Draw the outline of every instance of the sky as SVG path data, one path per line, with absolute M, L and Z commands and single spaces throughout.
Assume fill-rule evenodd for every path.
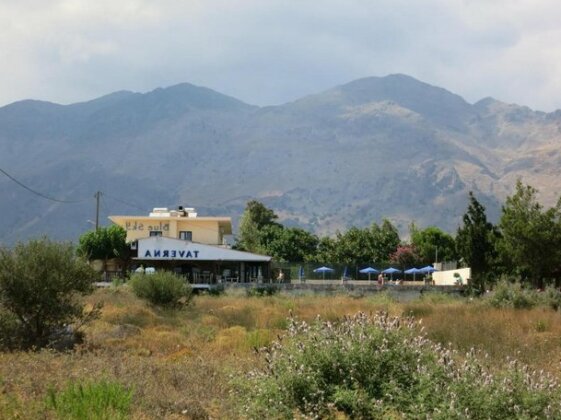
M 288 102 L 309 94 L 317 93 L 362 77 L 403 73 L 461 95 L 470 103 L 489 96 L 499 100 L 549 112 L 561 108 L 561 2 L 555 0 L 140 0 L 0 0 L 0 106 L 22 99 L 39 99 L 65 104 L 88 100 L 119 90 L 143 92 L 184 82 L 207 87 L 256 105 L 273 105 Z

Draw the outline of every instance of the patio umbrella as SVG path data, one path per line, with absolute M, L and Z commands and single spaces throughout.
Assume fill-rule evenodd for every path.
M 370 267 L 369 267 L 359 270 L 359 273 L 366 274 L 368 274 L 368 279 L 370 282 L 371 278 L 371 274 L 378 274 L 379 272 L 379 270 L 375 270 L 377 269 Z
M 334 269 L 324 266 L 323 266 L 313 270 L 314 273 L 322 273 L 323 279 L 325 279 L 325 272 L 330 273 L 334 272 Z
M 433 267 L 429 265 L 424 267 L 423 267 L 420 269 L 419 270 L 424 273 L 428 273 L 429 274 L 438 271 L 438 270 Z
M 386 269 L 381 272 L 385 274 L 390 274 L 391 276 L 392 281 L 393 279 L 393 274 L 401 272 L 401 270 L 391 267 L 390 267 Z
M 343 281 L 347 279 L 348 275 L 348 268 L 349 267 L 345 266 L 342 278 Z
M 414 278 L 412 279 L 415 280 L 415 278 L 416 274 L 421 273 L 425 273 L 420 269 L 419 269 L 412 267 L 414 268 L 409 269 L 404 271 L 405 274 L 413 274 Z
M 299 278 L 299 279 L 302 283 L 305 273 L 304 275 L 304 270 L 303 266 L 300 266 L 298 274 Z

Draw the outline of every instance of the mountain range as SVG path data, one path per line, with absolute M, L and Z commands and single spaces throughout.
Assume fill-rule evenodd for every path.
M 0 173 L 0 243 L 8 244 L 42 235 L 75 241 L 81 233 L 91 228 L 96 212 L 95 191 L 102 191 L 100 212 L 102 224 L 108 224 L 108 214 L 147 214 L 152 207 L 195 206 L 200 214 L 239 217 L 247 201 L 255 198 L 274 210 L 286 225 L 298 225 L 324 235 L 388 218 L 404 233 L 413 220 L 420 227 L 435 225 L 453 233 L 461 223 L 470 189 L 487 208 L 489 217 L 496 222 L 504 199 L 511 193 L 518 178 L 540 190 L 540 201 L 549 206 L 556 202 L 561 178 L 561 111 L 547 113 L 485 97 L 474 105 L 442 88 L 432 86 L 405 75 L 364 78 L 278 106 L 256 107 L 212 90 L 185 83 L 144 93 L 120 91 L 87 102 L 65 105 L 33 100 L 19 101 L 0 108 L 0 168 L 32 190 L 62 202 L 44 199 Z

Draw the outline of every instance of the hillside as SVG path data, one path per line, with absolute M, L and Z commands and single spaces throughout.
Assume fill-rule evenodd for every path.
M 63 106 L 45 102 L 26 100 L 0 108 L 0 167 L 34 189 L 63 200 L 85 200 L 78 203 L 59 203 L 41 199 L 4 177 L 0 178 L 0 212 L 4 216 L 0 229 L 0 242 L 7 243 L 41 234 L 73 240 L 91 225 L 96 210 L 93 195 L 98 189 L 105 193 L 101 208 L 104 222 L 110 213 L 147 213 L 151 207 L 184 204 L 198 207 L 200 214 L 240 215 L 247 200 L 255 197 L 274 209 L 284 221 L 327 234 L 351 225 L 363 226 L 386 217 L 394 221 L 404 232 L 412 219 L 422 226 L 433 224 L 454 232 L 467 204 L 467 192 L 472 189 L 487 206 L 491 217 L 497 217 L 502 202 L 518 177 L 541 190 L 544 204 L 554 204 L 561 176 L 557 169 L 561 163 L 561 112 L 545 113 L 487 98 L 472 105 L 455 94 L 402 75 L 362 79 L 279 106 L 255 107 L 205 88 L 183 84 L 142 94 L 122 91 L 87 102 Z

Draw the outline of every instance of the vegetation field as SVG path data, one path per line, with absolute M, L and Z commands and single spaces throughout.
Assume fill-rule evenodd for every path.
M 462 355 L 474 347 L 488 354 L 484 359 L 491 370 L 499 369 L 513 357 L 529 365 L 531 370 L 544 370 L 559 379 L 561 355 L 561 313 L 548 308 L 518 309 L 493 307 L 482 300 L 472 300 L 432 294 L 415 301 L 400 304 L 384 293 L 358 298 L 342 294 L 327 296 L 280 294 L 262 297 L 248 297 L 245 292 L 237 291 L 218 296 L 196 296 L 186 308 L 178 310 L 157 308 L 136 297 L 127 285 L 98 290 L 88 298 L 89 305 L 103 301 L 101 316 L 87 326 L 85 342 L 75 351 L 59 353 L 52 351 L 0 353 L 0 417 L 29 419 L 44 418 L 99 418 L 89 408 L 86 414 L 80 406 L 81 400 L 91 398 L 102 404 L 113 404 L 110 418 L 229 418 L 242 416 L 239 383 L 251 370 L 264 365 L 264 357 L 257 349 L 268 346 L 287 331 L 290 316 L 312 322 L 319 315 L 323 320 L 336 321 L 360 312 L 369 313 L 384 311 L 392 315 L 410 315 L 421 321 L 421 325 L 430 340 L 450 346 Z

